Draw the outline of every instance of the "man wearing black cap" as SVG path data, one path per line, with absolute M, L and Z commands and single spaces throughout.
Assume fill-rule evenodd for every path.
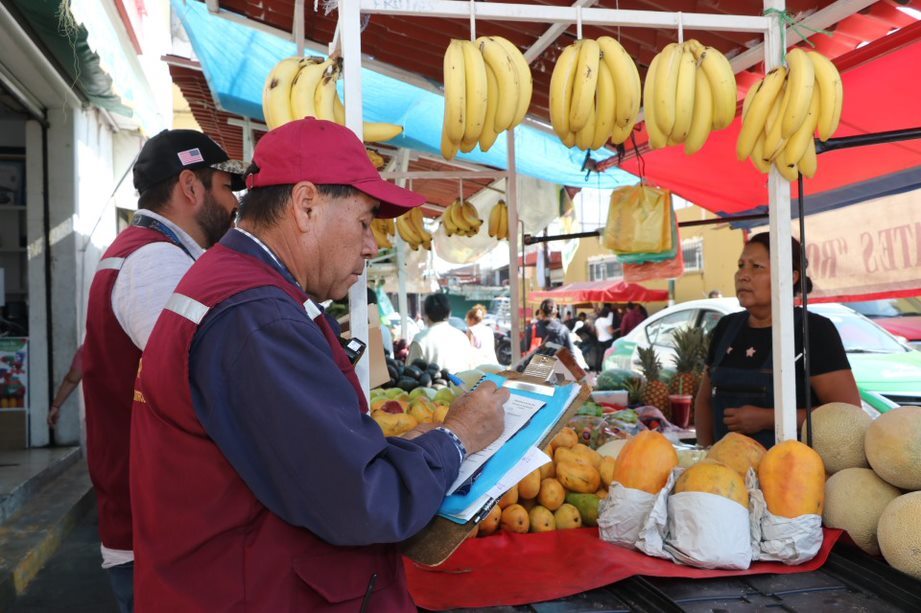
M 83 356 L 88 465 L 97 496 L 103 567 L 107 569 L 121 612 L 133 610 L 133 535 L 128 483 L 130 417 L 140 357 L 155 322 L 180 279 L 199 256 L 231 227 L 238 203 L 234 191 L 242 189 L 243 163 L 229 159 L 225 151 L 203 133 L 190 130 L 169 130 L 156 135 L 144 145 L 133 168 L 134 184 L 139 193 L 138 209 L 131 226 L 118 235 L 100 261 L 90 289 Z
M 437 512 L 467 453 L 479 452 L 502 432 L 506 392 L 488 381 L 453 403 L 441 428 L 426 423 L 407 438 L 386 438 L 370 415 L 354 369 L 350 343 L 344 347 L 319 303 L 344 297 L 378 251 L 369 226 L 374 217 L 393 217 L 424 202 L 422 196 L 383 181 L 369 160 L 361 142 L 348 128 L 308 117 L 271 130 L 258 142 L 237 226 L 195 264 L 180 283 L 150 336 L 138 379 L 132 418 L 131 485 L 137 557 L 136 578 L 138 608 L 169 611 L 416 611 L 406 585 L 401 556 L 395 544 L 422 530 Z

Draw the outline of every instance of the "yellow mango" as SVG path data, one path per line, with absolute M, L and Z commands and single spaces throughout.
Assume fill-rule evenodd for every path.
M 546 508 L 540 505 L 535 505 L 529 512 L 530 532 L 546 532 L 556 530 L 556 521 L 553 512 Z
M 552 511 L 558 509 L 563 503 L 565 499 L 565 489 L 561 483 L 555 478 L 546 478 L 541 481 L 541 487 L 537 499 L 540 504 Z
M 567 490 L 580 493 L 592 493 L 598 489 L 601 483 L 601 479 L 598 471 L 592 466 L 563 461 L 557 464 L 556 470 L 559 481 Z
M 516 484 L 504 494 L 499 500 L 498 505 L 502 510 L 513 504 L 517 503 L 519 497 L 518 492 L 518 488 Z
M 568 503 L 564 503 L 554 512 L 554 516 L 556 523 L 556 528 L 560 530 L 580 528 L 582 525 L 581 517 L 577 508 L 573 505 Z
M 601 486 L 607 489 L 613 481 L 616 462 L 616 458 L 609 456 L 604 456 L 598 468 L 601 479 Z
M 541 479 L 541 471 L 538 469 L 525 476 L 518 484 L 518 494 L 520 499 L 528 500 L 533 499 L 536 497 L 540 489 Z
M 478 523 L 480 536 L 487 536 L 495 533 L 498 529 L 500 524 L 502 509 L 497 505 L 495 505 L 486 516 Z
M 519 504 L 512 504 L 502 510 L 501 523 L 502 530 L 510 532 L 521 533 L 527 533 L 530 526 L 529 516 L 527 511 Z
M 565 427 L 553 438 L 550 444 L 555 451 L 556 448 L 563 447 L 568 448 L 572 447 L 579 442 L 578 436 L 574 429 L 570 427 Z

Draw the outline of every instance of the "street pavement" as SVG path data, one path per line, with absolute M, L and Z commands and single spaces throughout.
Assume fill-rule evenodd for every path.
M 57 612 L 80 613 L 119 613 L 112 593 L 106 572 L 102 569 L 99 547 L 97 508 L 94 504 L 92 510 L 79 520 L 53 557 L 45 565 L 10 609 L 10 613 L 53 613 Z

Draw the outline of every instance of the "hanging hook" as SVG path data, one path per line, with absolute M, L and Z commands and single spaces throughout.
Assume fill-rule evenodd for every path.
M 577 36 L 577 40 L 581 40 L 583 36 L 582 31 L 582 6 L 576 6 L 576 16 Z
M 475 0 L 469 0 L 470 20 L 470 40 L 475 42 L 476 38 L 476 34 L 475 11 L 476 13 L 475 4 Z
M 678 38 L 678 43 L 681 45 L 684 41 L 682 11 L 677 13 Z

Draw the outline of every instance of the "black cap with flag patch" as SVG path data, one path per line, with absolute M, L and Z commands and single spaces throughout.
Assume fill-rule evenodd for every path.
M 141 193 L 155 185 L 180 174 L 184 170 L 191 170 L 208 167 L 226 172 L 231 175 L 233 191 L 238 191 L 245 188 L 243 177 L 246 167 L 242 161 L 231 160 L 226 152 L 208 136 L 198 131 L 183 129 L 163 131 L 147 141 L 138 156 L 133 169 L 133 180 L 135 188 Z

